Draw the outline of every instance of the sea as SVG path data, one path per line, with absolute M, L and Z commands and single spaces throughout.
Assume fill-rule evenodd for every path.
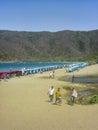
M 40 67 L 44 67 L 57 65 L 62 66 L 67 65 L 72 63 L 66 62 L 0 62 L 0 72 L 3 72 L 11 70 L 22 70 L 24 68 L 28 69 L 32 69 Z

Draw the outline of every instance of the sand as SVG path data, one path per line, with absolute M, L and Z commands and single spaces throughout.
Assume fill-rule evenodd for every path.
M 59 87 L 61 87 L 61 93 L 65 92 L 62 87 L 63 85 L 72 84 L 67 82 L 59 81 L 58 78 L 65 75 L 66 75 L 64 68 L 55 71 L 55 78 L 50 80 L 49 76 L 49 72 L 45 72 L 42 74 L 37 74 L 19 77 L 12 78 L 5 82 L 6 81 L 1 81 L 0 84 L 0 130 L 98 130 L 98 114 L 97 116 L 98 110 L 98 104 L 94 105 L 79 105 L 75 104 L 71 106 L 67 104 L 65 99 L 62 100 L 62 104 L 60 106 L 53 103 L 49 102 L 49 99 L 47 94 L 48 90 L 52 84 L 55 88 L 55 90 Z M 89 74 L 87 75 L 94 74 L 98 74 L 98 64 L 90 66 L 89 66 L 78 71 L 74 72 L 75 75 L 80 75 Z M 69 75 L 72 75 L 73 73 L 69 73 Z

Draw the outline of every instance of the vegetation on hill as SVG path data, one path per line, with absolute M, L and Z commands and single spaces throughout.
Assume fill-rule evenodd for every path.
M 55 32 L 23 32 L 11 31 L 7 31 L 1 30 L 0 33 L 0 61 L 56 61 L 75 60 L 81 60 L 79 61 L 88 60 L 94 60 L 98 59 L 98 30 L 88 31 L 68 31 L 70 30 Z

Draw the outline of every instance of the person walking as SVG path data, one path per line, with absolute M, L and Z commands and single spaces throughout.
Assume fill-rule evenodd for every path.
M 61 95 L 60 88 L 58 88 L 55 94 L 55 104 L 59 103 L 60 104 L 62 100 L 61 97 Z
M 75 98 L 77 98 L 77 94 L 78 95 L 76 90 L 74 89 L 76 88 L 72 88 L 71 95 L 71 100 L 73 104 L 75 102 Z
M 48 90 L 50 101 L 51 102 L 52 102 L 54 97 L 54 86 L 50 86 L 52 87 Z
M 72 84 L 74 82 L 75 78 L 74 74 L 72 77 Z

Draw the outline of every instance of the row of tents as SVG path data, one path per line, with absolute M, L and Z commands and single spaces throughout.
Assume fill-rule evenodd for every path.
M 55 65 L 53 66 L 48 66 L 42 67 L 30 68 L 32 69 L 28 68 L 24 68 L 21 70 L 12 70 L 4 72 L 0 72 L 0 79 L 4 79 L 4 78 L 8 79 L 12 77 L 19 76 L 27 75 L 30 74 L 41 73 L 45 71 L 48 71 L 58 69 L 63 67 L 63 65 Z
M 57 69 L 63 68 L 63 65 L 52 65 L 54 66 L 50 66 L 38 67 L 30 69 L 23 68 L 22 71 L 22 75 L 32 74 L 46 72 L 44 71 L 49 71 Z
M 0 72 L 0 78 L 3 79 L 5 78 L 3 77 L 9 78 L 15 76 L 19 76 L 26 75 L 30 74 L 41 73 L 45 71 L 49 71 L 62 68 L 65 66 L 61 65 L 54 65 L 52 66 L 47 66 L 34 68 L 28 69 L 30 68 L 24 68 L 21 70 L 12 70 L 5 72 Z M 80 63 L 70 64 L 66 66 L 67 68 L 67 72 L 72 72 L 81 68 L 83 68 L 87 66 L 89 64 L 87 62 L 84 62 Z
M 10 70 L 12 71 L 0 72 L 0 79 L 8 78 L 6 79 L 8 79 L 14 76 L 21 76 L 22 75 L 22 71 L 20 70 Z
M 87 66 L 88 66 L 88 62 L 81 62 L 83 63 L 72 64 L 68 66 L 67 72 L 72 72 L 76 70 L 78 70 Z

